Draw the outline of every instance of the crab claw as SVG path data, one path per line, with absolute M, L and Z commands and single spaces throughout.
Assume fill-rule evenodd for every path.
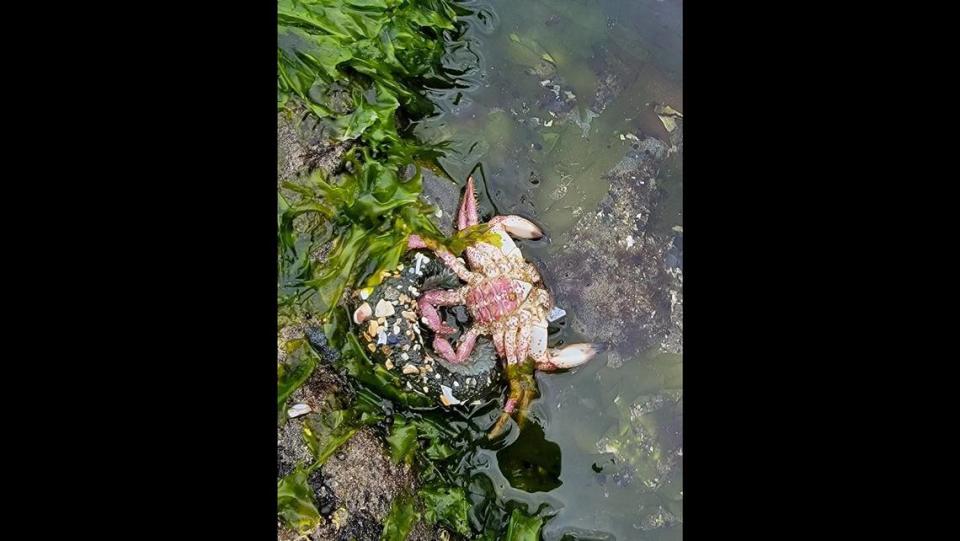
M 604 346 L 596 344 L 581 343 L 579 344 L 573 344 L 556 349 L 549 349 L 546 353 L 546 360 L 537 362 L 537 369 L 546 372 L 552 372 L 576 367 L 584 364 L 590 360 L 596 355 L 604 350 Z
M 468 177 L 466 187 L 458 214 L 458 230 L 462 230 L 469 226 L 476 225 L 479 219 L 477 214 L 476 199 L 474 188 L 474 182 L 472 176 Z
M 514 215 L 508 215 L 504 216 L 497 216 L 491 220 L 491 224 L 501 224 L 506 232 L 515 238 L 536 240 L 543 237 L 543 232 L 541 228 L 532 222 L 522 217 Z

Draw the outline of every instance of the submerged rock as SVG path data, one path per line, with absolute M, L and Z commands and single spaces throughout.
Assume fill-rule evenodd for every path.
M 576 225 L 560 241 L 563 247 L 545 261 L 559 283 L 557 289 L 564 292 L 564 301 L 572 315 L 571 324 L 576 331 L 608 346 L 608 363 L 615 367 L 646 350 L 657 348 L 676 353 L 682 352 L 682 236 L 668 236 L 652 230 L 651 219 L 662 196 L 657 186 L 657 178 L 661 164 L 670 153 L 671 148 L 657 139 L 650 137 L 638 141 L 623 159 L 604 178 L 609 184 L 609 190 L 596 212 L 583 214 Z

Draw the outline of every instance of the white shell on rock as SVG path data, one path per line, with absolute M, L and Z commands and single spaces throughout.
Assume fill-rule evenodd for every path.
M 463 403 L 453 395 L 451 388 L 445 385 L 441 385 L 441 389 L 442 393 L 440 397 L 441 402 L 446 406 L 455 405 Z
M 548 315 L 547 318 L 548 321 L 551 322 L 555 321 L 565 316 L 566 312 L 562 308 L 554 307 Z
M 387 317 L 391 316 L 395 314 L 395 309 L 393 305 L 382 298 L 377 304 L 374 314 L 377 318 L 383 317 Z
M 309 405 L 302 403 L 300 403 L 295 405 L 288 409 L 287 414 L 289 418 L 293 418 L 307 414 L 312 411 Z
M 353 319 L 355 324 L 360 324 L 367 320 L 372 314 L 372 310 L 370 306 L 367 302 L 363 302 L 355 311 L 353 315 Z

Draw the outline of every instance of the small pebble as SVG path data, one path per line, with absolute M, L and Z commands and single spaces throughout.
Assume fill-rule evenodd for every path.
M 295 418 L 306 414 L 311 412 L 311 409 L 309 405 L 301 403 L 298 403 L 288 409 L 287 413 L 289 418 Z
M 375 310 L 375 314 L 377 318 L 391 316 L 395 314 L 395 310 L 393 305 L 389 302 L 383 299 L 381 299 L 377 304 Z

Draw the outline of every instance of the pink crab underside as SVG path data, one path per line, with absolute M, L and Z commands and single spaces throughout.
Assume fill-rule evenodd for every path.
M 500 319 L 514 312 L 523 299 L 519 296 L 513 280 L 505 277 L 485 281 L 476 287 L 470 288 L 465 297 L 467 305 L 473 317 L 481 324 L 487 324 Z

